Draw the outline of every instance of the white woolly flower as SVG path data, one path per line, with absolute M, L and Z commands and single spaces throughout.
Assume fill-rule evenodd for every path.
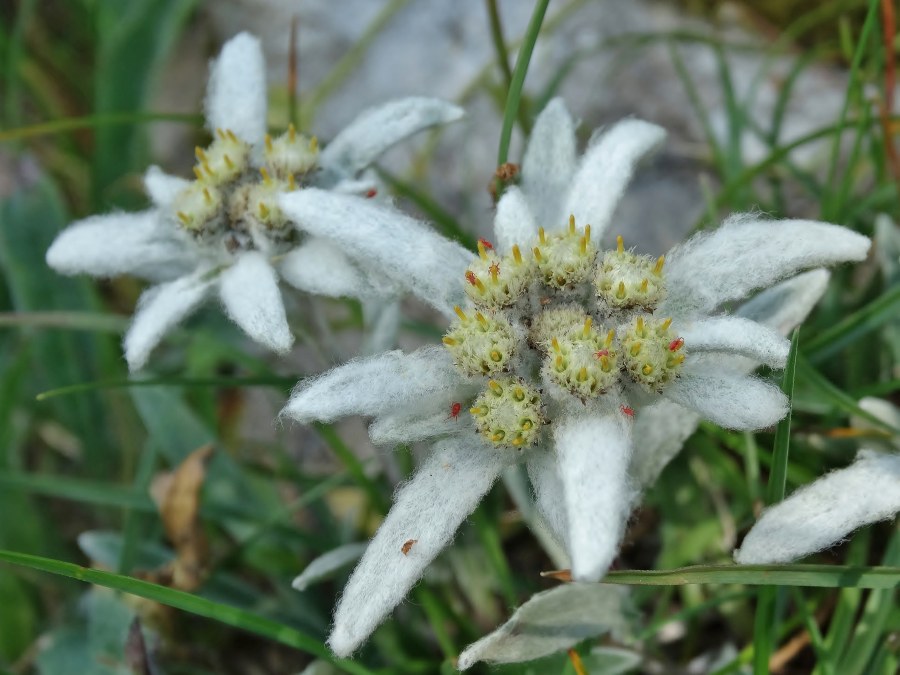
M 796 491 L 783 501 L 766 509 L 744 539 L 734 556 L 737 563 L 745 564 L 786 563 L 838 544 L 853 531 L 863 526 L 895 517 L 900 510 L 900 437 L 894 435 L 879 448 L 870 440 L 868 448 L 861 449 L 850 466 L 833 471 Z M 881 399 L 865 398 L 858 403 L 861 408 L 895 429 L 900 429 L 900 409 Z M 884 430 L 859 417 L 850 421 L 855 428 L 882 434 Z
M 258 39 L 243 32 L 227 42 L 212 66 L 205 104 L 207 127 L 213 135 L 211 146 L 196 149 L 195 180 L 189 181 L 150 167 L 145 176 L 145 187 L 154 206 L 148 211 L 95 216 L 75 223 L 60 234 L 47 252 L 47 263 L 59 272 L 107 277 L 128 273 L 157 283 L 141 296 L 134 320 L 124 339 L 125 356 L 132 370 L 140 369 L 163 336 L 209 298 L 218 295 L 228 316 L 254 340 L 275 351 L 285 352 L 293 343 L 278 285 L 279 277 L 300 290 L 327 295 L 374 299 L 385 295 L 383 283 L 373 287 L 364 264 L 355 264 L 334 242 L 308 237 L 304 239 L 276 201 L 280 193 L 299 193 L 312 186 L 345 193 L 375 195 L 374 184 L 358 178 L 361 172 L 391 145 L 427 127 L 454 121 L 463 114 L 458 107 L 430 98 L 404 98 L 364 112 L 320 151 L 315 137 L 306 137 L 291 128 L 274 138 L 266 134 L 267 106 L 264 59 Z
M 597 245 L 638 161 L 661 143 L 665 134 L 656 125 L 627 119 L 595 138 L 577 163 L 573 122 L 558 99 L 538 117 L 523 163 L 521 186 L 509 188 L 497 206 L 494 244 L 480 241 L 478 255 L 461 256 L 455 246 L 406 216 L 356 198 L 310 190 L 281 196 L 282 211 L 317 235 L 333 236 L 355 256 L 378 264 L 383 274 L 441 308 L 453 321 L 441 347 L 427 347 L 407 355 L 397 351 L 349 363 L 299 385 L 283 412 L 304 423 L 355 414 L 375 417 L 368 431 L 375 444 L 387 445 L 432 439 L 432 451 L 413 479 L 396 493 L 395 503 L 351 577 L 338 606 L 329 644 L 339 656 L 353 652 L 404 596 L 508 464 L 525 462 L 544 519 L 569 552 L 575 581 L 598 581 L 613 560 L 639 485 L 630 473 L 635 450 L 644 440 L 634 436 L 635 413 L 656 401 L 669 401 L 728 428 L 752 430 L 770 426 L 785 415 L 788 403 L 779 388 L 719 363 L 722 354 L 782 368 L 790 345 L 776 330 L 745 317 L 716 314 L 719 307 L 809 268 L 866 257 L 869 239 L 838 226 L 808 221 L 767 221 L 751 216 L 734 217 L 714 232 L 699 234 L 661 259 L 652 259 L 626 249 L 621 236 L 613 250 L 601 252 Z

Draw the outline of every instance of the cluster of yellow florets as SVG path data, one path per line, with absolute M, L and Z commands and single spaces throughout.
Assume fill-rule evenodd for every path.
M 661 319 L 652 314 L 665 296 L 664 261 L 626 251 L 620 236 L 615 250 L 601 254 L 592 242 L 589 224 L 579 229 L 571 216 L 566 230 L 549 234 L 540 227 L 537 239 L 528 247 L 513 246 L 508 255 L 499 255 L 487 241 L 478 241 L 479 256 L 465 272 L 465 291 L 475 306 L 474 319 L 457 307 L 458 318 L 443 339 L 456 364 L 465 375 L 491 378 L 470 409 L 477 430 L 494 445 L 521 449 L 537 443 L 546 420 L 541 394 L 545 391 L 553 401 L 573 397 L 583 402 L 623 391 L 631 381 L 647 392 L 661 393 L 678 375 L 684 360 L 684 341 L 671 332 L 671 319 Z
M 229 130 L 217 129 L 212 143 L 206 148 L 195 148 L 196 163 L 194 169 L 195 179 L 177 195 L 172 205 L 173 215 L 180 226 L 199 237 L 220 233 L 246 233 L 252 229 L 276 240 L 290 235 L 286 219 L 278 206 L 277 195 L 297 189 L 307 174 L 315 168 L 318 156 L 318 146 L 315 138 L 305 138 L 292 127 L 278 138 L 265 137 L 264 163 L 257 171 L 251 163 L 252 147 Z

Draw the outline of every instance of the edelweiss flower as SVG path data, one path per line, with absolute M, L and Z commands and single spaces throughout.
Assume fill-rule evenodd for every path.
M 787 400 L 777 387 L 745 374 L 716 367 L 716 354 L 730 354 L 781 368 L 788 354 L 789 342 L 775 331 L 746 318 L 712 314 L 723 305 L 807 268 L 866 257 L 869 239 L 838 226 L 808 221 L 765 221 L 753 216 L 732 217 L 718 231 L 700 234 L 658 260 L 627 250 L 620 236 L 614 249 L 603 252 L 596 246 L 639 159 L 660 144 L 665 134 L 656 126 L 636 120 L 622 121 L 594 140 L 576 165 L 574 125 L 562 102 L 554 100 L 538 118 L 522 166 L 521 188 L 509 188 L 498 205 L 495 222 L 496 246 L 480 241 L 478 256 L 466 255 L 410 218 L 356 198 L 311 189 L 281 197 L 281 208 L 301 227 L 321 236 L 331 236 L 455 318 L 440 347 L 427 347 L 408 355 L 397 351 L 351 362 L 298 386 L 284 412 L 301 422 L 328 421 L 353 413 L 376 417 L 369 430 L 373 442 L 386 445 L 435 438 L 431 453 L 412 480 L 397 492 L 395 503 L 352 576 L 337 607 L 330 645 L 338 655 L 351 654 L 402 598 L 508 464 L 525 462 L 542 512 L 569 552 L 576 581 L 597 581 L 604 575 L 616 552 L 637 488 L 628 475 L 633 446 L 643 440 L 632 436 L 634 412 L 663 397 L 731 429 L 757 429 L 771 425 L 787 412 Z
M 866 448 L 860 450 L 854 462 L 848 467 L 834 471 L 797 490 L 783 501 L 766 509 L 744 539 L 741 548 L 735 552 L 735 560 L 741 564 L 785 563 L 835 545 L 859 527 L 894 517 L 900 510 L 900 439 L 895 436 L 877 448 L 872 440 Z M 896 429 L 900 429 L 900 410 L 886 401 L 865 397 L 859 403 L 860 408 Z M 852 425 L 858 429 L 883 433 L 883 429 L 864 419 L 852 420 Z
M 100 277 L 129 273 L 159 283 L 142 294 L 133 322 L 124 340 L 125 356 L 132 370 L 140 369 L 163 336 L 207 299 L 217 293 L 227 313 L 251 338 L 275 351 L 284 352 L 294 343 L 278 287 L 278 275 L 298 289 L 334 296 L 376 297 L 382 292 L 367 281 L 365 265 L 354 264 L 336 247 L 324 240 L 308 239 L 304 242 L 276 201 L 279 193 L 301 191 L 311 185 L 342 192 L 374 195 L 373 185 L 356 177 L 386 149 L 419 130 L 458 119 L 462 113 L 456 106 L 426 98 L 401 99 L 364 112 L 320 152 L 316 139 L 297 133 L 292 127 L 275 139 L 266 134 L 267 106 L 264 59 L 258 39 L 244 32 L 230 40 L 212 66 L 205 105 L 207 124 L 215 139 L 206 149 L 197 148 L 194 182 L 167 175 L 154 166 L 148 170 L 144 183 L 154 208 L 140 213 L 117 213 L 85 219 L 63 231 L 47 252 L 48 265 L 65 274 L 85 273 Z

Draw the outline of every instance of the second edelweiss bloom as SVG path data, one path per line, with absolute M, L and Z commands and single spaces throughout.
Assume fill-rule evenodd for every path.
M 291 128 L 274 138 L 267 134 L 267 102 L 264 57 L 258 40 L 245 32 L 230 40 L 212 66 L 205 104 L 207 126 L 214 138 L 207 148 L 196 148 L 195 181 L 167 175 L 154 166 L 147 172 L 144 183 L 154 208 L 140 213 L 97 216 L 78 222 L 62 232 L 47 252 L 48 265 L 65 274 L 85 273 L 101 277 L 130 273 L 159 283 L 142 294 L 135 316 L 123 343 L 130 369 L 140 369 L 163 336 L 210 297 L 218 296 L 228 316 L 258 343 L 282 353 L 294 343 L 278 286 L 279 277 L 300 290 L 334 296 L 379 297 L 384 289 L 368 282 L 366 263 L 352 260 L 328 240 L 304 238 L 278 204 L 278 195 L 314 187 L 374 197 L 374 185 L 358 177 L 387 148 L 424 128 L 457 120 L 463 113 L 458 107 L 427 97 L 402 99 L 365 112 L 320 151 L 316 138 L 304 136 Z
M 547 523 L 569 552 L 576 581 L 601 580 L 614 557 L 639 485 L 632 468 L 634 416 L 657 401 L 670 401 L 728 429 L 767 428 L 786 414 L 788 401 L 777 387 L 722 364 L 722 354 L 782 368 L 790 345 L 777 331 L 747 318 L 716 313 L 721 306 L 812 267 L 865 258 L 869 240 L 842 227 L 809 221 L 766 221 L 754 216 L 735 216 L 714 232 L 700 234 L 656 260 L 627 249 L 621 236 L 612 250 L 602 251 L 598 244 L 638 161 L 662 142 L 665 133 L 655 125 L 627 119 L 594 138 L 580 161 L 576 161 L 574 124 L 561 101 L 551 102 L 536 122 L 523 163 L 521 186 L 509 188 L 497 206 L 494 242 L 480 241 L 478 255 L 460 256 L 455 246 L 406 216 L 356 198 L 309 190 L 281 197 L 281 208 L 303 228 L 328 237 L 329 230 L 358 257 L 378 262 L 383 271 L 444 311 L 453 320 L 441 347 L 427 347 L 408 355 L 397 351 L 352 362 L 298 386 L 284 412 L 303 423 L 355 414 L 374 416 L 369 432 L 375 444 L 386 445 L 433 439 L 432 451 L 413 479 L 397 493 L 395 503 L 352 576 L 337 609 L 330 645 L 341 656 L 353 651 L 403 597 L 508 464 L 524 462 Z M 409 539 L 417 541 L 409 552 L 401 549 Z

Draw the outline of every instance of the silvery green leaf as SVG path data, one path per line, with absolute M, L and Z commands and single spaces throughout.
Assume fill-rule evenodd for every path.
M 332 578 L 358 561 L 368 545 L 364 543 L 350 543 L 331 550 L 311 561 L 300 575 L 296 577 L 292 583 L 292 587 L 300 592 L 306 590 L 309 586 Z

